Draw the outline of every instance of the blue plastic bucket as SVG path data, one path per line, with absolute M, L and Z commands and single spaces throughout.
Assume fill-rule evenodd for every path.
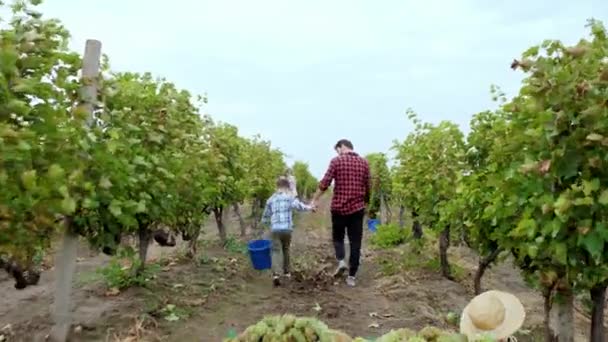
M 369 231 L 374 232 L 378 231 L 377 230 L 377 226 L 380 224 L 380 220 L 378 219 L 368 219 L 368 223 L 367 221 Z
M 253 240 L 248 243 L 248 249 L 253 268 L 257 270 L 261 270 L 270 269 L 272 264 L 271 253 L 271 248 L 272 242 L 269 240 Z

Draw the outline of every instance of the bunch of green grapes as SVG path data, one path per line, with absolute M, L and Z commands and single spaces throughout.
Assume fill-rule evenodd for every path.
M 292 315 L 285 315 L 281 316 L 270 316 L 249 327 L 241 334 L 235 338 L 225 342 L 350 342 L 353 340 L 343 333 L 330 329 L 325 323 L 313 318 L 298 318 Z
M 404 341 L 408 341 L 416 336 L 416 332 L 409 329 L 400 329 L 396 330 L 392 330 L 386 334 L 380 337 L 375 341 L 377 342 L 389 342 Z
M 378 338 L 375 342 L 468 342 L 465 336 L 457 334 L 452 334 L 434 327 L 426 327 L 417 333 L 409 329 L 392 330 L 388 333 Z M 365 340 L 356 340 L 353 342 L 365 342 Z

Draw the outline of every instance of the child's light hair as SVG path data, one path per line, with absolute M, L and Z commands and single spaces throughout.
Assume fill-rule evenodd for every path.
M 279 177 L 276 183 L 277 188 L 282 189 L 290 189 L 290 183 L 288 179 L 284 177 Z

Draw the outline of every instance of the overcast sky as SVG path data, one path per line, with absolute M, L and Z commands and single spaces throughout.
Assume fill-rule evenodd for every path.
M 237 125 L 245 137 L 259 133 L 294 159 L 308 161 L 315 176 L 321 176 L 333 154 L 332 145 L 340 138 L 350 138 L 360 153 L 388 151 L 394 139 L 403 139 L 412 128 L 405 115 L 406 108 L 411 107 L 426 121 L 454 120 L 466 131 L 471 114 L 494 107 L 489 95 L 490 84 L 497 84 L 511 96 L 517 91 L 521 75 L 509 68 L 511 61 L 530 46 L 548 38 L 574 43 L 587 34 L 586 21 L 590 16 L 608 23 L 608 0 L 542 0 L 528 1 L 436 0 L 332 1 L 244 0 L 145 0 L 45 0 L 44 14 L 61 19 L 73 35 L 72 48 L 82 52 L 85 40 L 91 38 L 101 40 L 103 52 L 109 55 L 112 67 L 116 71 L 149 71 L 195 93 L 208 93 L 209 103 L 205 110 L 216 119 Z

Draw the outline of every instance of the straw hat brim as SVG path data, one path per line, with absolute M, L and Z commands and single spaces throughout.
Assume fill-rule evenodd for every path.
M 460 325 L 460 333 L 466 335 L 469 339 L 473 339 L 481 335 L 489 335 L 496 339 L 502 339 L 510 336 L 521 328 L 525 320 L 525 309 L 517 297 L 509 293 L 498 291 L 488 291 L 479 295 L 480 296 L 494 296 L 501 301 L 505 308 L 505 315 L 504 320 L 501 325 L 490 331 L 482 330 L 475 327 L 469 316 L 470 304 L 466 306 L 462 313 Z

